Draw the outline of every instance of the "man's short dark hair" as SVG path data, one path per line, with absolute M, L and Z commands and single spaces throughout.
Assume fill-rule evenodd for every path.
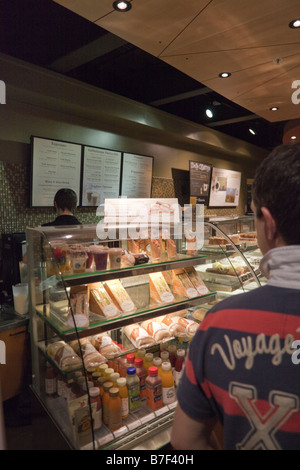
M 287 245 L 300 245 L 300 143 L 289 143 L 278 146 L 271 152 L 267 158 L 263 160 L 257 169 L 254 181 L 252 197 L 256 210 L 257 217 L 262 217 L 261 206 L 267 207 L 276 222 L 278 231 Z
M 55 202 L 58 209 L 64 210 L 66 209 L 74 213 L 76 209 L 77 205 L 77 197 L 76 192 L 69 188 L 63 188 L 59 190 L 58 190 L 54 198 L 54 204 Z

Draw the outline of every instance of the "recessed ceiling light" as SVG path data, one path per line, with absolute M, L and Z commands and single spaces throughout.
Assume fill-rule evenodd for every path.
M 213 116 L 213 111 L 209 108 L 207 108 L 205 112 L 207 117 L 210 118 L 214 117 Z
M 252 128 L 247 129 L 249 130 L 249 131 L 252 135 L 256 135 L 256 131 Z
M 219 74 L 219 77 L 223 78 L 227 78 L 231 76 L 231 73 L 227 72 L 223 72 Z
M 116 11 L 125 12 L 129 11 L 132 7 L 131 2 L 123 0 L 113 1 L 113 7 Z
M 300 19 L 296 19 L 294 20 L 289 23 L 289 27 L 293 29 L 298 28 L 300 27 Z
M 292 140 L 296 140 L 297 138 L 295 135 L 291 136 L 290 140 L 291 139 Z
M 279 108 L 275 106 L 274 106 L 269 109 L 272 111 L 277 111 Z

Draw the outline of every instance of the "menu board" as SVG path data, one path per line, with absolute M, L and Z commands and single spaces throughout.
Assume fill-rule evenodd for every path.
M 214 168 L 212 170 L 212 174 L 210 191 L 209 206 L 220 206 L 218 207 L 237 206 L 239 201 L 241 177 L 241 173 L 239 172 L 224 169 Z
M 83 170 L 82 187 L 82 193 L 81 206 L 99 206 L 99 204 L 103 204 L 106 198 L 111 199 L 118 198 L 120 191 L 121 154 L 121 152 L 96 147 L 84 146 Z
M 195 161 L 189 161 L 190 179 L 190 196 L 197 197 L 197 203 L 208 205 L 209 195 L 210 182 L 212 169 L 212 165 Z
M 54 196 L 59 189 L 64 188 L 72 188 L 76 193 L 79 202 L 80 190 L 81 162 L 82 146 L 79 144 L 31 136 L 32 163 L 31 186 L 31 207 L 53 207 Z
M 129 153 L 124 153 L 123 156 L 121 196 L 125 196 L 129 198 L 147 198 L 151 197 L 153 162 L 153 157 L 133 154 Z

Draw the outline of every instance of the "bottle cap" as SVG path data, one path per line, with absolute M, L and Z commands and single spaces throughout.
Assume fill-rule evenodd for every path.
M 108 364 L 104 363 L 102 364 L 97 368 L 102 371 L 108 368 Z
M 109 375 L 113 373 L 114 373 L 114 369 L 112 368 L 106 368 L 104 372 L 106 374 L 104 375 Z
M 172 344 L 168 346 L 168 349 L 169 353 L 176 353 L 176 345 Z
M 163 361 L 164 360 L 165 360 L 169 358 L 169 352 L 167 350 L 163 350 L 165 351 L 162 351 L 160 355 Z
M 138 357 L 139 358 L 135 358 L 134 363 L 136 366 L 142 366 L 143 364 L 143 359 Z
M 162 364 L 162 368 L 164 371 L 171 370 L 171 366 L 170 362 L 163 362 Z
M 177 352 L 177 356 L 180 356 L 181 357 L 185 356 L 185 350 L 183 349 L 178 349 Z
M 151 362 L 153 359 L 153 354 L 151 353 L 146 353 L 145 356 L 146 361 Z
M 138 357 L 145 357 L 146 353 L 146 350 L 144 349 L 140 349 L 139 351 L 138 349 L 137 356 Z
M 97 384 L 100 386 L 102 386 L 106 381 L 107 383 L 107 381 L 106 377 L 101 376 L 101 378 L 100 376 L 97 380 Z
M 161 365 L 162 361 L 163 360 L 159 357 L 155 357 L 153 360 L 154 365 L 158 366 Z
M 94 386 L 94 383 L 92 381 L 88 381 L 88 383 L 86 386 L 86 381 L 83 381 L 81 385 L 83 390 L 87 391 L 87 386 L 88 384 L 88 389 L 89 389 Z
M 113 383 L 110 381 L 106 381 L 105 383 L 104 381 L 103 387 L 105 391 L 108 391 L 112 386 L 113 388 Z
M 112 381 L 116 381 L 120 376 L 121 375 L 117 372 L 115 372 L 110 375 L 110 380 Z
M 127 361 L 130 362 L 134 362 L 135 357 L 134 354 L 130 353 L 131 354 L 127 354 L 126 357 Z
M 149 375 L 154 376 L 158 374 L 158 368 L 156 366 L 153 366 L 149 367 L 148 371 Z
M 118 396 L 119 394 L 119 389 L 116 387 L 111 387 L 109 390 L 110 397 L 111 396 Z
M 91 397 L 95 397 L 99 395 L 100 393 L 100 391 L 98 387 L 92 387 L 89 389 L 89 393 Z
M 118 387 L 122 387 L 126 385 L 126 379 L 125 377 L 121 377 L 117 379 L 117 385 Z
M 134 375 L 136 372 L 136 368 L 134 367 L 131 367 L 127 368 L 127 374 L 130 375 Z

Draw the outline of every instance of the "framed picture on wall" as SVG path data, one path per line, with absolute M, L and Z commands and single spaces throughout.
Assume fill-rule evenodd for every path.
M 78 201 L 80 201 L 81 162 L 82 156 L 82 145 L 74 143 L 50 139 L 36 136 L 31 136 L 31 178 L 30 207 L 53 207 L 54 196 L 59 189 L 64 188 L 69 188 L 74 190 L 77 195 Z
M 121 194 L 121 196 L 125 196 L 129 198 L 151 198 L 152 184 L 153 164 L 154 158 L 151 156 L 147 156 L 129 153 L 123 153 L 122 160 Z
M 207 207 L 209 200 L 209 194 L 211 177 L 212 169 L 212 165 L 195 161 L 189 161 L 190 181 L 190 197 L 197 197 L 197 203 L 206 205 Z
M 104 200 L 118 198 L 120 194 L 121 166 L 121 159 L 122 153 L 117 151 L 101 148 L 89 146 L 84 146 L 83 151 L 82 189 L 81 194 L 81 206 L 97 207 L 101 204 L 104 204 Z
M 240 172 L 224 169 L 214 168 L 212 170 L 211 184 L 210 188 L 209 207 L 233 207 L 238 206 L 240 193 L 241 178 L 241 174 Z

